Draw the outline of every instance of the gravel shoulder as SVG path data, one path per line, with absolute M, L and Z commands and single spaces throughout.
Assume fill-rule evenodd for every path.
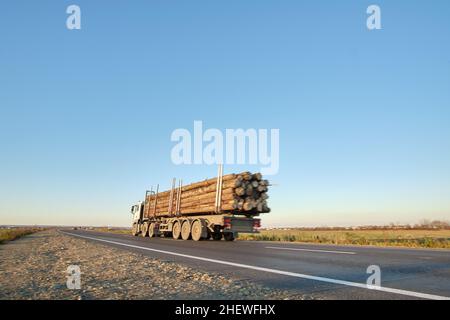
M 181 264 L 154 259 L 138 254 L 64 235 L 53 229 L 33 234 L 0 246 L 0 300 L 19 299 L 142 299 L 294 299 L 298 300 L 308 298 L 295 292 L 271 289 L 250 281 L 231 278 L 216 274 L 199 271 Z M 81 270 L 81 290 L 68 290 L 66 283 L 68 274 L 66 269 L 71 265 L 78 265 Z

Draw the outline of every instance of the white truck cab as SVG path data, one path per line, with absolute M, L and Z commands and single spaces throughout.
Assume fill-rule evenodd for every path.
M 144 205 L 143 201 L 139 201 L 137 204 L 132 206 L 131 209 L 131 213 L 133 216 L 133 224 L 135 223 L 139 223 L 142 219 L 143 217 Z

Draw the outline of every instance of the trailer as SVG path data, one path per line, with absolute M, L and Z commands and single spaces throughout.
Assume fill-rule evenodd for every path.
M 144 201 L 140 201 L 131 207 L 131 212 L 133 216 L 132 227 L 133 236 L 154 237 L 161 237 L 186 240 L 191 239 L 195 241 L 212 239 L 217 241 L 223 239 L 227 241 L 233 241 L 239 233 L 258 233 L 261 226 L 260 214 L 270 212 L 267 203 L 268 180 L 263 180 L 259 173 L 253 174 L 247 172 L 223 176 L 223 169 L 220 165 L 217 178 L 209 179 L 184 186 L 180 179 L 176 188 L 174 178 L 171 190 L 159 193 L 159 185 L 155 191 L 151 190 L 146 192 Z

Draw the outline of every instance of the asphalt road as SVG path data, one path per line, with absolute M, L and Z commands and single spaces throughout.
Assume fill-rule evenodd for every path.
M 278 242 L 224 241 L 187 241 L 159 238 L 146 238 L 79 230 L 64 230 L 67 234 L 156 258 L 180 263 L 209 272 L 216 272 L 237 278 L 251 280 L 275 288 L 291 290 L 313 298 L 325 299 L 450 299 L 450 250 L 437 250 L 345 246 L 283 243 Z M 367 286 L 367 280 L 372 274 L 367 273 L 367 267 L 377 265 L 381 272 L 381 287 Z

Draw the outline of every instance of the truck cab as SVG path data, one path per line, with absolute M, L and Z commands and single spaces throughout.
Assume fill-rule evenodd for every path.
M 133 216 L 133 224 L 138 223 L 143 220 L 144 203 L 141 201 L 140 200 L 137 204 L 132 206 L 131 209 L 131 213 Z

